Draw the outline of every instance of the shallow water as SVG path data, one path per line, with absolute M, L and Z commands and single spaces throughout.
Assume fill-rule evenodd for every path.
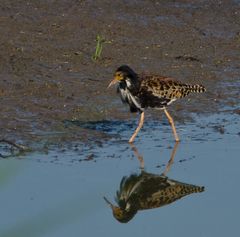
M 121 236 L 131 234 L 141 236 L 157 234 L 165 236 L 216 236 L 237 235 L 238 231 L 239 200 L 240 196 L 238 181 L 240 177 L 239 144 L 239 116 L 219 114 L 206 118 L 198 118 L 196 123 L 178 126 L 178 131 L 182 139 L 177 149 L 174 162 L 167 174 L 168 178 L 195 185 L 205 186 L 205 192 L 192 194 L 164 207 L 143 211 L 139 211 L 129 223 L 123 225 L 114 219 L 110 209 L 103 199 L 103 195 L 114 202 L 114 197 L 123 176 L 128 176 L 132 173 L 140 173 L 140 164 L 132 149 L 124 139 L 129 137 L 131 129 L 121 134 L 120 138 L 113 137 L 111 141 L 97 148 L 90 150 L 88 158 L 83 159 L 83 154 L 72 151 L 29 154 L 23 157 L 0 160 L 0 196 L 1 210 L 0 217 L 1 221 L 0 232 L 0 237 L 45 236 L 94 236 L 99 235 L 112 236 Z M 172 134 L 169 126 L 148 122 L 135 143 L 136 151 L 143 157 L 146 171 L 155 174 L 160 174 L 164 171 L 170 157 L 174 144 Z M 224 132 L 215 128 L 218 124 L 224 127 Z

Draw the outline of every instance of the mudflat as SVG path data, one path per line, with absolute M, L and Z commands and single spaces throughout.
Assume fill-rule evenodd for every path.
M 78 1 L 74 0 L 64 1 L 20 1 L 2 0 L 0 6 L 0 119 L 1 137 L 26 144 L 63 143 L 70 141 L 79 141 L 83 142 L 96 141 L 110 138 L 104 132 L 84 126 L 76 126 L 88 123 L 96 123 L 106 121 L 124 121 L 139 118 L 128 112 L 128 108 L 122 105 L 114 90 L 107 90 L 107 86 L 116 68 L 123 64 L 128 64 L 138 72 L 148 72 L 162 74 L 176 78 L 187 83 L 201 83 L 208 89 L 205 94 L 191 96 L 176 103 L 169 108 L 178 123 L 193 119 L 196 114 L 209 114 L 223 112 L 240 114 L 237 108 L 239 101 L 239 75 L 240 71 L 239 60 L 240 30 L 240 4 L 236 1 L 222 1 L 217 4 L 212 1 L 185 1 L 181 2 L 157 1 Z M 103 39 L 101 55 L 97 60 L 93 60 L 97 35 Z M 161 113 L 150 111 L 148 116 L 161 122 Z

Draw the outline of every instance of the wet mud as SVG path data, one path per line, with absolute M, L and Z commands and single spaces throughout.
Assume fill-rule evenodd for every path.
M 1 137 L 38 149 L 56 149 L 56 147 L 68 147 L 69 143 L 73 144 L 88 145 L 109 141 L 115 136 L 122 136 L 125 130 L 134 129 L 138 116 L 130 114 L 127 107 L 123 106 L 115 91 L 106 89 L 115 69 L 122 64 L 128 64 L 138 72 L 150 72 L 171 76 L 187 83 L 199 83 L 205 85 L 208 91 L 204 94 L 195 95 L 179 101 L 172 105 L 170 109 L 178 125 L 195 121 L 196 117 L 220 113 L 239 115 L 239 103 L 240 73 L 239 58 L 240 36 L 240 6 L 238 1 L 171 1 L 79 1 L 75 0 L 65 1 L 23 1 L 3 0 L 0 4 L 0 123 Z M 152 128 L 155 123 L 164 124 L 166 120 L 161 113 L 149 110 L 147 127 Z M 105 39 L 99 60 L 93 60 L 98 34 Z M 214 132 L 225 134 L 224 125 L 217 122 L 212 125 Z M 202 128 L 209 126 L 205 123 Z

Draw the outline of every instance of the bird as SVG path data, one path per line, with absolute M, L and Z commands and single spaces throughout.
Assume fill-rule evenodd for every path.
M 190 93 L 194 92 L 197 93 L 201 93 L 206 91 L 206 88 L 202 85 L 196 84 L 192 85 L 183 83 L 175 79 L 170 77 L 152 74 L 138 74 L 131 68 L 127 65 L 122 65 L 115 71 L 113 79 L 108 86 L 108 89 L 115 84 L 118 84 L 117 91 L 120 95 L 122 102 L 129 104 L 130 112 L 134 113 L 139 112 L 140 114 L 140 119 L 138 125 L 136 129 L 129 140 L 129 143 L 133 143 L 137 135 L 142 127 L 144 123 L 145 111 L 147 108 L 151 108 L 163 110 L 172 128 L 173 134 L 176 142 L 180 141 L 179 137 L 176 130 L 173 119 L 170 114 L 167 110 L 167 106 L 178 99 L 185 97 Z
M 112 204 L 105 196 L 104 199 L 111 208 L 115 219 L 122 223 L 126 223 L 130 221 L 136 214 L 140 210 L 144 210 L 161 207 L 169 204 L 185 196 L 195 193 L 204 192 L 204 186 L 198 186 L 181 182 L 171 179 L 164 175 L 153 174 L 143 171 L 139 174 L 132 174 L 129 176 L 124 176 L 121 181 L 119 190 L 116 193 L 116 198 L 117 206 Z

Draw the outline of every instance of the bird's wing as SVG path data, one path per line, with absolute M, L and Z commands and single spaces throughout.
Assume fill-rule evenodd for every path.
M 170 179 L 165 176 L 159 176 L 155 175 L 147 174 L 145 178 L 145 182 L 142 185 L 141 195 L 139 195 L 141 200 L 139 201 L 140 205 L 140 209 L 146 209 L 158 207 L 163 206 L 192 193 L 195 193 L 204 191 L 204 187 L 202 187 L 190 184 L 185 183 Z
M 166 77 L 154 75 L 150 75 L 144 77 L 141 82 L 141 92 L 144 93 L 149 93 L 153 96 L 160 98 L 163 98 L 167 100 L 172 100 L 172 101 L 183 97 L 187 95 L 188 93 L 186 90 L 186 84 L 182 83 L 181 82 L 169 77 Z

